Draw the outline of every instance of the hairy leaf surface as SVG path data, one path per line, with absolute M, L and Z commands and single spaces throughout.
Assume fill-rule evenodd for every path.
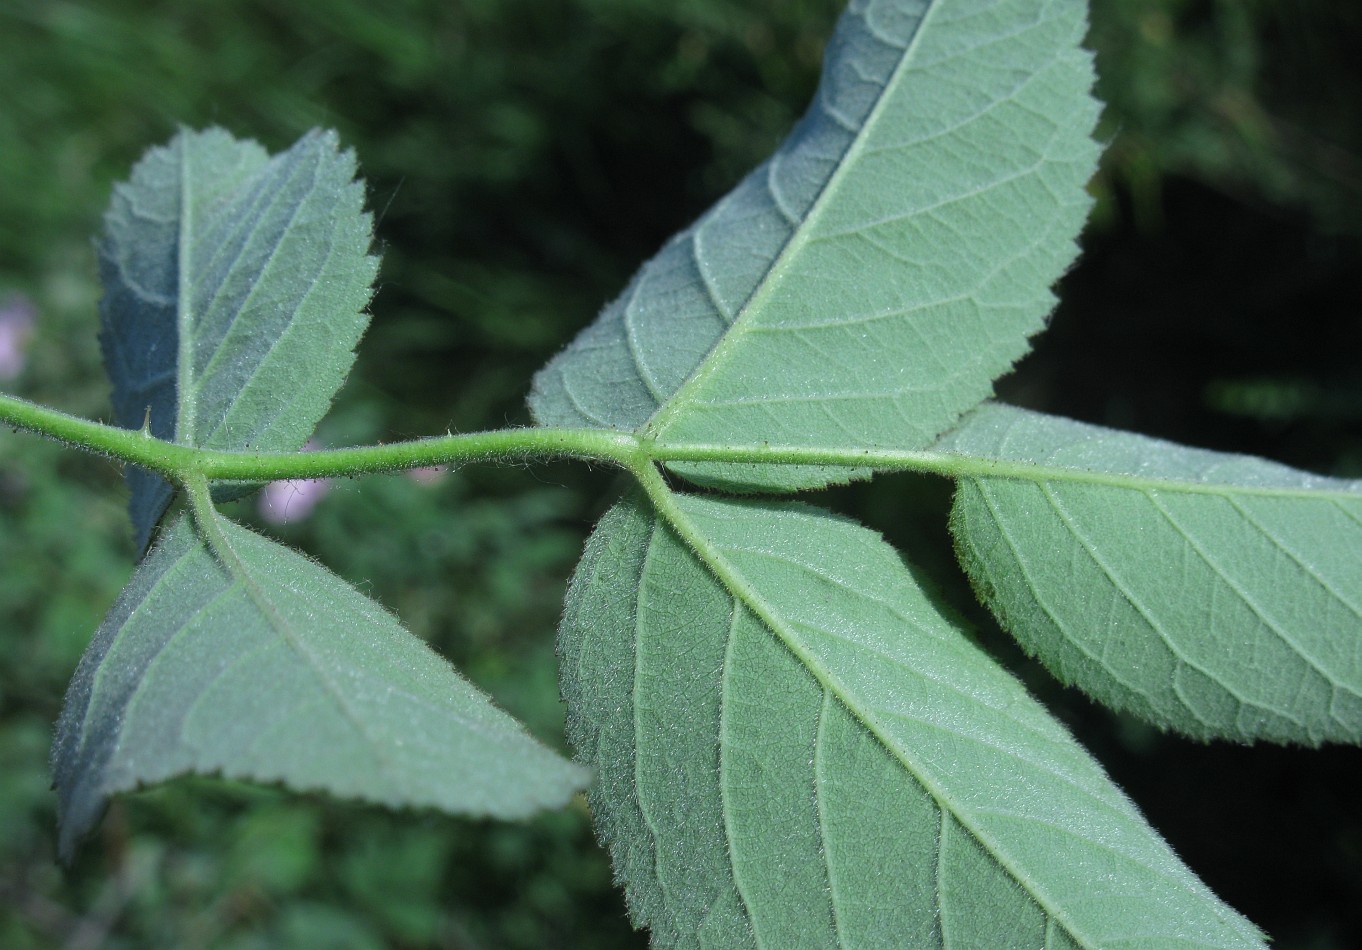
M 1362 482 L 1319 477 L 1255 458 L 1201 450 L 995 404 L 974 413 L 939 445 L 942 450 L 1010 462 L 1009 477 L 962 479 L 951 519 L 962 561 L 979 592 L 1005 626 L 1064 681 L 1078 685 L 1101 701 L 1192 736 L 1307 743 L 1362 741 Z
M 638 923 L 651 927 L 657 946 L 770 947 L 1261 947 L 1254 928 L 1217 900 L 1178 860 L 1098 766 L 1022 688 L 965 637 L 877 534 L 819 510 L 790 503 L 724 501 L 674 495 L 664 503 L 666 523 L 641 500 L 623 501 L 598 526 L 572 584 L 560 640 L 571 738 L 582 759 L 599 773 L 592 805 Z
M 157 437 L 206 448 L 288 450 L 303 446 L 354 362 L 352 353 L 368 321 L 364 314 L 378 261 L 368 254 L 372 231 L 351 152 L 338 152 L 335 133 L 313 132 L 273 159 L 257 143 L 238 141 L 218 128 L 200 132 L 183 131 L 164 147 L 151 150 L 114 194 L 100 247 L 102 342 L 118 424 L 127 428 L 147 427 Z M 133 528 L 142 547 L 170 501 L 172 487 L 155 475 L 129 468 Z
M 428 806 L 464 814 L 521 817 L 541 808 L 561 806 L 587 783 L 587 774 L 540 744 L 378 605 L 302 555 L 218 517 L 214 554 L 185 515 L 164 533 L 100 628 L 74 677 L 58 727 L 52 762 L 60 801 L 61 851 L 69 857 L 78 839 L 95 823 L 109 795 L 188 773 L 285 783 L 390 805 Z
M 1049 287 L 1076 255 L 1074 241 L 1089 204 L 1083 185 L 1095 167 L 1097 148 L 1088 137 L 1096 116 L 1090 57 L 1078 47 L 1086 24 L 1082 0 L 868 0 L 851 4 L 829 46 L 821 86 L 807 114 L 774 156 L 642 268 L 622 297 L 537 376 L 530 406 L 541 424 L 646 429 L 661 441 L 846 447 L 923 447 L 991 392 L 992 382 L 1022 355 L 1054 303 Z M 678 469 L 714 480 L 782 488 L 845 480 L 852 470 L 690 464 Z

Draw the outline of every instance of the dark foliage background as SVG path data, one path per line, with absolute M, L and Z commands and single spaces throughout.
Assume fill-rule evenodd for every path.
M 184 125 L 219 124 L 278 150 L 312 125 L 336 126 L 361 157 L 385 257 L 373 323 L 354 375 L 319 436 L 333 445 L 521 423 L 529 375 L 622 287 L 632 269 L 767 153 L 806 104 L 840 0 L 388 0 L 216 0 L 10 0 L 0 5 L 0 313 L 37 312 L 24 366 L 4 390 L 95 418 L 109 413 L 97 355 L 92 236 L 110 189 L 142 151 Z M 1362 476 L 1362 128 L 1357 119 L 1362 8 L 1351 0 L 1094 0 L 1093 24 L 1109 144 L 1083 260 L 1066 279 L 1052 329 L 1002 389 L 1008 398 L 1042 409 L 1216 448 L 1249 451 L 1319 471 Z M 87 639 L 132 569 L 121 482 L 115 466 L 5 432 L 0 448 L 0 947 L 639 947 L 581 806 L 519 826 L 396 813 L 200 779 L 120 800 L 71 871 L 56 867 L 46 751 L 63 690 Z M 1107 714 L 1029 664 L 970 602 L 944 535 L 949 486 L 901 476 L 831 493 L 823 499 L 868 521 L 933 570 L 993 647 L 1076 730 L 1206 881 L 1289 948 L 1362 947 L 1362 758 L 1357 751 L 1197 746 Z M 335 486 L 311 516 L 276 529 L 395 610 L 547 741 L 562 744 L 551 638 L 566 577 L 614 476 L 575 465 L 465 470 L 426 485 L 400 475 Z

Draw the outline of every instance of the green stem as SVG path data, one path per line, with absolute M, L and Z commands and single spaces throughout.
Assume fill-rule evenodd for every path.
M 1049 465 L 1018 459 L 1003 459 L 925 450 L 859 449 L 827 449 L 773 446 L 768 444 L 738 446 L 701 443 L 667 444 L 644 441 L 640 446 L 640 455 L 659 463 L 697 462 L 827 466 L 935 474 L 954 479 L 989 478 L 1040 483 L 1053 482 L 1091 484 L 1108 488 L 1121 488 L 1143 492 L 1170 492 L 1207 495 L 1356 500 L 1357 490 L 1342 486 L 1333 490 L 1314 487 L 1305 488 L 1194 481 L 1150 475 L 1135 475 L 1095 469 Z
M 628 467 L 639 455 L 639 442 L 632 434 L 586 429 L 521 428 L 453 435 L 390 444 L 302 453 L 281 453 L 200 449 L 158 439 L 145 430 L 135 431 L 88 421 L 16 398 L 0 395 L 0 422 L 64 442 L 75 447 L 125 461 L 156 472 L 180 484 L 196 475 L 208 481 L 257 481 L 329 477 L 479 461 L 566 457 L 602 461 Z
M 878 449 L 822 449 L 768 445 L 666 444 L 629 433 L 598 429 L 520 428 L 453 435 L 381 445 L 308 452 L 282 453 L 201 449 L 158 439 L 145 430 L 134 431 L 89 421 L 0 394 L 0 422 L 155 471 L 180 485 L 197 476 L 207 481 L 252 482 L 346 476 L 443 464 L 559 458 L 599 461 L 629 469 L 642 480 L 642 471 L 656 463 L 702 462 L 777 465 L 816 465 L 936 474 L 956 479 L 978 477 L 1040 482 L 1086 483 L 1145 492 L 1155 491 L 1218 495 L 1356 499 L 1351 486 L 1335 490 L 1195 482 L 939 452 Z

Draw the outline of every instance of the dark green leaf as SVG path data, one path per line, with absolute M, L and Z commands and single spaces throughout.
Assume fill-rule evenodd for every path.
M 183 131 L 164 147 L 151 150 L 114 194 L 101 247 L 102 341 L 119 426 L 148 429 L 157 437 L 206 448 L 288 450 L 303 446 L 354 362 L 352 352 L 368 321 L 362 311 L 369 299 L 378 261 L 368 253 L 372 230 L 351 153 L 338 151 L 335 133 L 312 132 L 272 159 L 256 143 L 238 141 L 218 128 L 200 132 Z M 168 505 L 173 489 L 157 476 L 130 469 L 134 531 L 143 548 Z
M 543 808 L 562 806 L 589 776 L 540 744 L 381 608 L 312 561 L 215 515 L 213 554 L 187 516 L 180 517 L 150 553 L 94 638 L 70 687 L 54 745 L 53 765 L 61 806 L 61 851 L 69 857 L 78 838 L 95 823 L 109 795 L 189 773 L 269 781 L 392 805 L 427 806 L 464 814 L 521 817 Z

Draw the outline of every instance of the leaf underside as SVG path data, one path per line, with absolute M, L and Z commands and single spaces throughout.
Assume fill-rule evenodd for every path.
M 1261 935 L 1198 882 L 1072 737 L 968 639 L 878 535 L 809 506 L 672 495 L 619 503 L 596 530 L 572 583 L 560 638 L 571 742 L 598 777 L 592 803 L 636 919 L 664 946 L 1262 947 Z M 536 377 L 530 405 L 539 424 L 633 429 L 656 445 L 776 445 L 832 449 L 926 448 L 989 394 L 1043 324 L 1089 203 L 1082 187 L 1096 165 L 1091 57 L 1077 46 L 1086 26 L 1083 0 L 856 0 L 832 39 L 817 100 L 778 152 L 643 267 L 623 296 Z M 1000 620 L 1067 682 L 1189 735 L 1319 742 L 1362 734 L 1362 652 L 1350 632 L 1362 616 L 1362 488 L 996 406 L 967 417 L 936 449 L 1048 469 L 1044 477 L 962 478 L 952 522 L 966 571 Z M 284 783 L 380 802 L 511 818 L 565 802 L 588 775 L 540 745 L 371 601 L 302 556 L 202 510 L 168 527 L 97 634 L 69 691 L 53 754 L 67 856 L 112 794 L 193 771 Z M 119 424 L 205 448 L 299 448 L 349 371 L 376 267 L 353 159 L 329 134 L 310 135 L 278 157 L 212 129 L 153 151 L 116 195 L 101 250 L 103 342 Z M 814 487 L 866 474 L 850 467 L 685 463 L 671 466 L 697 482 L 751 490 Z M 160 478 L 130 471 L 134 530 L 145 545 L 173 494 Z
M 1009 2 L 870 0 L 851 4 L 828 48 L 822 82 L 808 113 L 775 155 L 643 267 L 624 294 L 537 376 L 529 403 L 538 423 L 642 430 L 662 443 L 770 444 L 846 448 L 924 446 L 990 393 L 993 381 L 1022 355 L 1054 303 L 1049 288 L 1077 254 L 1073 241 L 1090 206 L 1084 188 L 1099 152 L 1089 136 L 1096 117 L 1090 56 L 1078 46 L 1086 26 L 1083 0 L 1020 0 Z M 702 481 L 739 487 L 794 488 L 844 481 L 859 470 L 689 463 L 672 467 Z
M 1255 458 L 1206 451 L 994 404 L 973 414 L 937 447 L 950 453 L 1045 466 L 1034 478 L 962 478 L 951 519 L 961 560 L 980 594 L 1007 628 L 1057 675 L 1103 702 L 1189 736 L 1315 744 L 1362 741 L 1362 482 L 1323 478 Z
M 151 150 L 135 169 L 129 182 L 116 186 L 100 248 L 102 347 L 112 385 L 115 421 L 126 429 L 146 427 L 157 438 L 213 449 L 293 450 L 307 441 L 352 365 L 354 348 L 362 334 L 378 260 L 368 254 L 372 230 L 351 152 L 340 152 L 333 132 L 312 132 L 273 159 L 254 142 L 236 140 L 219 128 L 200 132 L 182 131 L 166 146 Z M 144 549 L 174 492 L 161 477 L 130 467 L 131 513 L 138 545 Z
M 569 736 L 582 759 L 599 773 L 591 803 L 638 924 L 649 926 L 657 946 L 774 947 L 1261 947 L 1254 928 L 1217 900 L 1187 871 L 1100 768 L 1020 686 L 968 641 L 878 536 L 833 515 L 793 503 L 725 501 L 675 496 L 672 514 L 686 540 L 638 500 L 626 500 L 609 513 L 594 534 L 571 586 L 561 636 L 563 691 L 569 705 Z
M 224 550 L 212 553 L 186 514 L 166 529 L 97 633 L 72 682 L 54 742 L 53 767 L 60 800 L 60 849 L 68 859 L 80 837 L 95 824 L 109 795 L 185 774 L 211 774 L 290 785 L 395 806 L 433 807 L 456 813 L 513 818 L 564 804 L 590 777 L 539 743 L 380 607 L 306 557 L 221 518 L 217 521 Z
M 219 517 L 200 486 L 193 519 L 182 515 L 144 560 L 88 649 L 68 694 L 53 752 L 64 856 L 96 821 L 109 795 L 193 772 L 269 781 L 392 805 L 432 807 L 463 814 L 519 817 L 564 803 L 587 783 L 588 774 L 535 741 L 384 610 L 311 561 Z M 119 424 L 184 444 L 213 449 L 287 450 L 302 447 L 351 368 L 377 266 L 353 155 L 339 150 L 334 132 L 312 132 L 275 157 L 218 129 L 182 132 L 166 146 L 151 151 L 113 198 L 102 248 L 102 341 Z M 171 500 L 172 488 L 155 476 L 130 471 L 134 533 L 145 546 Z

